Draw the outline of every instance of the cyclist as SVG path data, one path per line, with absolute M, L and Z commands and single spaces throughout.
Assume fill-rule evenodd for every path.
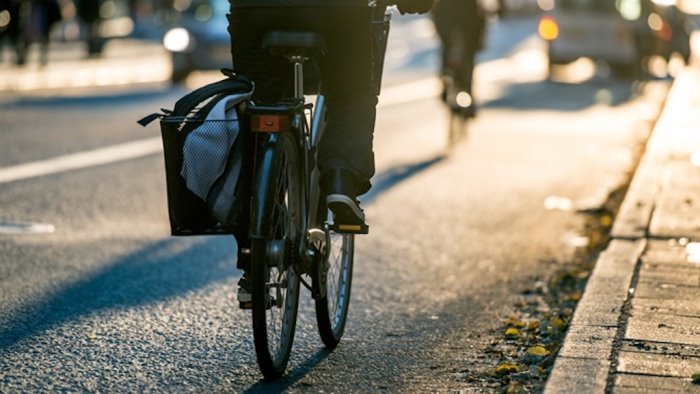
M 476 53 L 483 47 L 483 40 L 485 33 L 485 13 L 478 0 L 439 0 L 432 11 L 433 21 L 442 44 L 442 74 L 448 73 L 452 78 L 457 92 L 466 92 L 472 100 L 469 106 L 464 106 L 464 115 L 471 117 L 476 115 L 472 97 L 473 74 Z M 446 86 L 442 96 L 443 101 L 448 101 L 448 94 Z
M 269 31 L 276 30 L 314 31 L 324 35 L 328 47 L 326 55 L 316 60 L 322 82 L 328 117 L 326 128 L 318 152 L 318 167 L 321 172 L 321 188 L 327 197 L 328 206 L 333 211 L 336 224 L 365 225 L 365 217 L 356 198 L 370 189 L 370 179 L 374 174 L 373 136 L 377 99 L 372 71 L 373 61 L 371 10 L 367 0 L 230 0 L 231 6 L 228 30 L 230 35 L 233 64 L 236 71 L 251 78 L 256 84 L 253 101 L 264 104 L 272 104 L 284 98 L 293 96 L 293 76 L 286 58 L 272 55 L 261 46 L 262 36 Z M 397 0 L 400 13 L 426 13 L 431 9 L 434 0 Z M 241 252 L 246 246 L 247 234 L 238 234 L 238 268 L 248 271 L 249 257 Z M 239 283 L 238 299 L 242 304 L 250 300 L 246 273 Z
M 299 30 L 320 32 L 328 43 L 328 54 L 317 60 L 327 104 L 328 121 L 318 154 L 318 166 L 321 172 L 321 188 L 327 196 L 327 203 L 340 224 L 364 224 L 366 218 L 355 199 L 370 189 L 370 179 L 375 171 L 372 144 L 377 98 L 373 85 L 372 62 L 372 31 L 370 21 L 370 9 L 366 0 L 230 0 L 231 8 L 229 23 L 234 69 L 255 81 L 256 87 L 253 101 L 271 103 L 293 95 L 293 77 L 286 59 L 272 55 L 261 47 L 261 37 L 270 30 Z M 399 0 L 397 6 L 402 13 L 428 12 L 434 0 Z

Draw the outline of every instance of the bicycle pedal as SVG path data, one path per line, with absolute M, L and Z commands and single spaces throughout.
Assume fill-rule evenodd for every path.
M 369 226 L 365 224 L 333 224 L 329 226 L 329 229 L 337 233 L 350 234 L 369 234 Z

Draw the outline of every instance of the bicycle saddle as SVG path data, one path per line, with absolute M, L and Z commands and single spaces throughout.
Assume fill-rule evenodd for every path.
M 262 41 L 262 47 L 268 49 L 272 54 L 287 57 L 300 56 L 306 58 L 313 58 L 327 54 L 327 44 L 325 38 L 318 33 L 310 32 L 276 31 L 271 31 L 264 35 Z

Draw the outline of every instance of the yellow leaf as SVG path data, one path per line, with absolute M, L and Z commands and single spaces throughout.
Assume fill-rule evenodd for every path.
M 534 347 L 530 347 L 527 351 L 527 354 L 531 356 L 541 357 L 545 357 L 549 355 L 550 353 L 548 350 L 541 346 L 532 346 Z
M 604 215 L 600 217 L 599 221 L 602 227 L 609 227 L 612 225 L 613 221 L 612 217 L 608 215 Z
M 540 322 L 536 320 L 533 320 L 528 323 L 527 328 L 528 330 L 533 331 L 538 329 L 540 325 Z
M 520 328 L 525 327 L 526 324 L 518 319 L 514 317 L 511 317 L 504 322 L 504 323 L 507 327 L 511 327 Z
M 496 373 L 499 375 L 505 375 L 519 372 L 519 368 L 518 365 L 511 363 L 506 362 L 499 364 L 496 368 Z
M 565 322 L 560 318 L 555 318 L 551 320 L 551 324 L 557 328 L 557 329 L 562 330 L 565 326 Z
M 516 328 L 510 327 L 505 330 L 505 336 L 508 338 L 514 338 L 520 336 L 521 332 Z

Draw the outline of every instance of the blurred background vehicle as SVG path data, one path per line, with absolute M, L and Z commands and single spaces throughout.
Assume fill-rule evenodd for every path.
M 668 62 L 677 54 L 684 62 L 688 62 L 690 55 L 690 34 L 692 30 L 692 24 L 686 13 L 681 11 L 673 0 L 539 0 L 538 4 L 544 12 L 540 20 L 538 30 L 540 35 L 548 44 L 550 75 L 554 66 L 570 63 L 584 56 L 594 61 L 602 61 L 608 64 L 613 74 L 620 76 L 638 76 L 649 71 L 649 62 L 658 57 Z
M 163 40 L 164 47 L 172 54 L 172 82 L 182 82 L 193 70 L 215 70 L 232 67 L 232 63 L 229 34 L 227 30 L 228 22 L 226 16 L 229 9 L 229 4 L 227 0 L 176 0 L 173 5 L 175 12 L 171 18 L 170 27 L 165 34 Z

